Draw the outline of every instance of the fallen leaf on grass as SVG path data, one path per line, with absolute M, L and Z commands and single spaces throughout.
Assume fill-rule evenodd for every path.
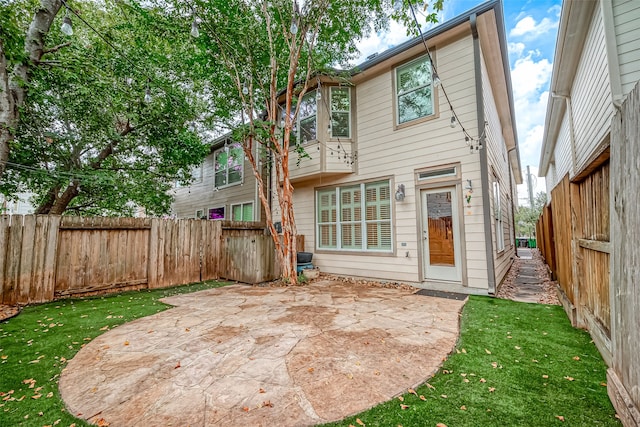
M 494 369 L 497 368 L 498 365 L 497 362 L 492 362 L 491 364 Z
M 520 350 L 522 348 L 519 346 L 515 346 L 516 351 L 517 350 Z
M 105 326 L 101 328 L 100 327 L 100 331 L 105 331 L 109 329 L 109 326 L 107 325 Z
M 574 378 L 569 376 L 566 376 L 563 378 L 569 381 L 574 381 Z
M 600 385 L 604 387 L 607 387 L 607 383 L 605 382 L 601 382 Z
M 399 399 L 402 403 L 404 401 L 404 397 L 402 396 L 398 396 L 398 401 Z
M 436 427 L 447 427 L 447 425 L 442 423 L 438 423 L 437 425 L 436 423 Z
M 435 390 L 435 387 L 428 383 L 427 382 L 427 386 L 430 390 L 431 389 Z
M 447 397 L 447 395 L 443 394 L 442 393 L 441 397 L 446 399 Z
M 365 423 L 358 418 L 356 419 L 356 423 L 360 425 L 361 426 L 365 426 Z
M 545 374 L 546 375 L 542 375 L 542 378 L 547 379 L 549 378 L 549 376 Z
M 573 360 L 578 361 L 580 360 L 580 357 L 579 356 L 575 356 L 574 358 L 573 356 Z
M 462 380 L 466 383 L 469 383 L 471 381 L 469 379 L 465 378 Z
M 562 416 L 555 416 L 556 418 L 563 422 L 565 421 L 565 418 Z
M 486 379 L 482 378 L 479 380 L 481 383 L 486 383 Z
M 418 395 L 414 389 L 410 388 L 408 389 L 408 393 L 413 394 L 413 395 L 418 396 Z
M 487 349 L 485 349 L 485 352 L 488 354 L 492 354 L 491 351 L 490 351 Z
M 495 391 L 495 387 L 489 387 L 489 392 L 494 392 Z
M 465 405 L 462 405 L 460 408 L 460 410 L 466 410 L 467 409 Z
M 404 404 L 401 404 L 400 407 L 402 410 L 405 410 L 409 408 L 409 406 Z
M 48 398 L 54 397 L 53 396 L 53 392 L 49 392 L 46 396 Z
M 426 397 L 424 395 L 420 395 L 419 398 L 424 401 L 426 401 Z

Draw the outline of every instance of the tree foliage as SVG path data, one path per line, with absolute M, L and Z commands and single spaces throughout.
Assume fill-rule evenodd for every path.
M 185 36 L 187 21 L 171 21 L 161 9 L 144 8 L 122 2 L 106 4 L 100 7 L 94 2 L 73 4 L 79 16 L 74 19 L 74 34 L 70 37 L 63 35 L 57 21 L 47 36 L 47 44 L 62 47 L 45 55 L 39 66 L 33 69 L 28 87 L 28 96 L 11 147 L 10 162 L 2 187 L 4 194 L 11 194 L 21 187 L 36 194 L 37 213 L 61 213 L 68 211 L 84 214 L 132 214 L 135 207 L 144 207 L 149 214 L 164 214 L 170 210 L 171 196 L 168 191 L 176 180 L 188 180 L 190 166 L 199 164 L 208 152 L 195 127 L 207 126 L 206 104 L 200 97 L 202 77 L 190 64 L 197 62 L 202 54 Z M 147 90 L 152 99 L 144 101 Z
M 519 206 L 515 216 L 516 224 L 516 232 L 518 236 L 534 237 L 535 235 L 536 224 L 543 210 L 547 203 L 547 193 L 543 192 L 539 192 L 535 197 L 533 206 Z
M 409 2 L 394 2 L 379 0 L 324 0 L 299 2 L 295 0 L 197 0 L 184 2 L 176 0 L 174 5 L 179 16 L 191 14 L 200 24 L 202 34 L 196 42 L 210 53 L 212 59 L 219 68 L 219 83 L 212 97 L 218 109 L 226 110 L 230 128 L 234 129 L 234 138 L 242 144 L 258 182 L 260 199 L 266 214 L 267 224 L 273 236 L 284 277 L 296 284 L 296 229 L 293 205 L 293 187 L 289 174 L 289 158 L 291 150 L 302 150 L 291 137 L 303 96 L 319 84 L 321 76 L 343 79 L 347 83 L 349 74 L 335 68 L 349 68 L 348 64 L 358 53 L 356 42 L 371 32 L 386 29 L 392 17 L 410 23 Z M 260 161 L 254 157 L 257 146 L 273 172 L 278 215 L 282 231 L 282 241 L 278 236 L 274 223 L 274 215 L 268 195 L 268 183 L 263 181 Z M 442 0 L 435 2 L 436 12 L 442 8 Z M 437 15 L 433 12 L 426 17 L 434 22 Z

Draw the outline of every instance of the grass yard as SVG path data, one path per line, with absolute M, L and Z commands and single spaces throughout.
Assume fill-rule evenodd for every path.
M 454 352 L 430 382 L 403 396 L 330 426 L 435 426 L 439 423 L 449 426 L 534 426 L 567 425 L 577 426 L 620 425 L 606 394 L 605 365 L 587 333 L 571 327 L 561 307 L 520 303 L 484 297 L 471 297 L 463 311 L 460 340 Z M 102 297 L 61 301 L 25 308 L 20 315 L 0 324 L 0 426 L 79 426 L 88 424 L 66 413 L 58 392 L 58 378 L 67 361 L 86 343 L 105 331 L 120 324 L 164 310 L 169 307 L 158 301 L 162 297 L 220 286 L 225 283 L 208 282 L 161 290 L 132 292 Z
M 572 328 L 562 308 L 558 306 L 519 303 L 505 300 L 471 296 L 464 309 L 461 324 L 461 336 L 454 352 L 439 371 L 428 383 L 409 393 L 330 426 L 434 426 L 442 424 L 450 427 L 467 426 L 621 426 L 607 395 L 606 384 L 606 366 L 587 332 Z
M 84 344 L 106 331 L 118 325 L 159 312 L 171 307 L 158 301 L 164 297 L 222 286 L 228 283 L 209 281 L 201 283 L 150 291 L 137 291 L 100 297 L 62 300 L 40 305 L 27 307 L 16 317 L 0 323 L 0 426 L 85 426 L 89 424 L 66 413 L 58 391 L 58 379 L 66 361 L 72 358 Z

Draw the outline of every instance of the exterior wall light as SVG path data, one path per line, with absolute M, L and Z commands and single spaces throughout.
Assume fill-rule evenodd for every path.
M 404 184 L 399 184 L 397 190 L 395 194 L 395 200 L 399 202 L 402 202 L 405 198 L 405 188 Z

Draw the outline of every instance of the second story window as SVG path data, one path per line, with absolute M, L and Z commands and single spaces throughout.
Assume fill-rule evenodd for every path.
M 403 124 L 424 117 L 434 114 L 433 86 L 432 85 L 432 68 L 428 57 L 424 56 L 406 64 L 401 66 L 396 69 L 396 92 L 397 124 Z
M 243 173 L 244 153 L 242 147 L 238 142 L 225 146 L 214 153 L 215 187 L 219 188 L 243 182 L 242 181 Z
M 351 107 L 350 92 L 350 88 L 331 87 L 330 95 L 331 117 L 331 137 L 336 138 L 340 137 L 345 138 L 351 138 L 350 125 L 350 111 Z
M 298 116 L 298 140 L 303 144 L 317 139 L 317 110 L 316 91 L 311 91 L 304 95 L 301 101 Z

